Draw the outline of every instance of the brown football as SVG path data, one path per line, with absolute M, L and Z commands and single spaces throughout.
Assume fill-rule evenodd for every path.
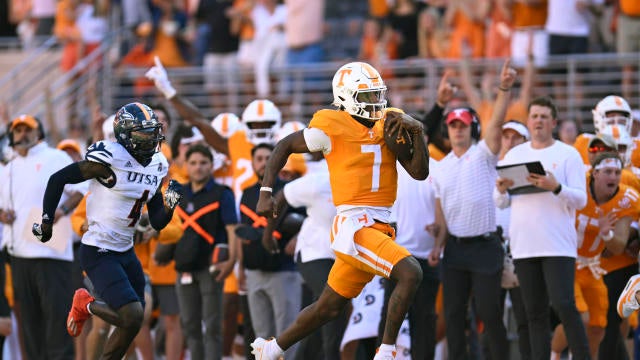
M 409 116 L 402 113 L 394 111 L 388 111 L 386 117 L 384 125 L 384 137 L 387 147 L 395 154 L 398 159 L 403 160 L 411 159 L 413 152 L 413 146 L 409 132 L 400 124 L 402 116 Z

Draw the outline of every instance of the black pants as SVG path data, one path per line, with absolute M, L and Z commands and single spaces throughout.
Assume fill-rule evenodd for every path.
M 28 359 L 73 359 L 74 353 L 73 341 L 66 331 L 66 319 L 72 303 L 73 291 L 71 282 L 72 270 L 72 264 L 68 261 L 41 258 L 31 259 L 12 257 L 11 262 L 12 276 L 15 298 L 20 308 L 20 314 L 21 330 L 26 354 Z
M 518 343 L 521 360 L 531 360 L 531 348 L 529 330 L 522 292 L 520 286 L 507 290 L 509 293 L 513 309 L 516 322 L 518 337 Z
M 492 359 L 496 360 L 509 358 L 506 331 L 503 321 L 503 307 L 501 303 L 501 281 L 504 252 L 499 237 L 494 236 L 472 241 L 458 241 L 451 236 L 447 242 L 442 261 L 442 272 L 443 296 L 449 359 L 456 360 L 469 358 L 466 336 L 467 322 L 467 313 L 471 293 L 474 297 L 478 318 L 484 322 Z
M 551 350 L 549 312 L 549 303 L 554 308 L 564 326 L 570 349 L 575 360 L 590 359 L 589 347 L 584 325 L 580 315 L 576 308 L 574 292 L 575 268 L 575 259 L 570 257 L 538 257 L 513 260 L 518 277 L 528 319 L 532 358 L 536 360 L 548 360 Z
M 621 320 L 616 309 L 619 295 L 623 290 L 627 282 L 630 277 L 637 274 L 638 270 L 638 265 L 634 264 L 629 266 L 613 271 L 605 275 L 603 279 L 607 287 L 608 292 L 609 306 L 607 316 L 607 325 L 605 331 L 605 335 L 599 347 L 599 359 L 606 360 L 625 360 L 629 359 L 624 342 L 627 334 L 621 334 L 620 329 Z
M 335 260 L 329 259 L 321 259 L 302 263 L 298 258 L 297 266 L 300 273 L 312 293 L 313 301 L 316 301 L 325 288 L 330 270 Z M 340 343 L 346 327 L 348 319 L 348 315 L 345 309 L 339 317 L 332 321 L 324 325 L 321 329 L 322 348 L 324 355 L 324 359 L 340 359 Z M 301 360 L 305 353 L 303 349 L 306 345 L 302 341 L 296 353 L 296 358 Z
M 433 359 L 435 354 L 436 326 L 436 320 L 435 305 L 438 288 L 440 282 L 437 268 L 431 267 L 426 259 L 422 259 L 416 258 L 420 264 L 423 274 L 423 278 L 416 292 L 412 305 L 409 309 L 408 314 L 411 342 L 411 358 L 415 360 L 429 360 Z M 385 297 L 379 329 L 379 335 L 378 344 L 381 343 L 383 333 L 386 322 L 387 309 L 389 300 L 391 293 L 395 287 L 395 283 L 389 279 L 385 279 Z

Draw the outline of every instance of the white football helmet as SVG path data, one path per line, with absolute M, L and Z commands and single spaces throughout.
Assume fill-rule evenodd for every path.
M 387 105 L 386 94 L 387 89 L 378 71 L 372 66 L 363 62 L 353 62 L 342 66 L 335 74 L 333 78 L 332 85 L 334 99 L 333 104 L 342 108 L 351 115 L 375 121 L 383 118 L 385 109 Z
M 115 142 L 116 140 L 114 126 L 115 118 L 115 114 L 114 114 L 112 115 L 111 115 L 103 122 L 102 129 L 104 140 L 109 141 Z
M 273 144 L 275 141 L 275 133 L 280 128 L 281 120 L 281 113 L 274 103 L 268 100 L 254 100 L 246 107 L 242 115 L 242 123 L 246 128 L 248 140 L 256 145 L 260 143 L 269 143 Z
M 303 129 L 307 127 L 305 124 L 299 121 L 290 121 L 285 123 L 277 130 L 276 135 L 276 141 L 280 141 L 281 140 L 287 136 L 293 133 Z
M 243 128 L 242 122 L 240 120 L 235 114 L 231 113 L 221 113 L 212 120 L 210 124 L 216 131 L 219 134 L 224 138 L 228 138 L 232 135 L 237 131 Z
M 625 167 L 630 164 L 631 159 L 631 155 L 635 147 L 635 143 L 632 138 L 630 134 L 623 125 L 610 125 L 605 127 L 601 133 L 609 135 L 615 140 L 618 147 L 618 153 L 622 160 Z
M 620 125 L 624 127 L 628 133 L 630 133 L 632 124 L 631 109 L 627 101 L 622 97 L 613 95 L 609 95 L 600 101 L 592 111 L 594 124 L 597 133 L 601 133 L 608 125 Z M 606 115 L 612 112 L 619 112 L 625 115 Z

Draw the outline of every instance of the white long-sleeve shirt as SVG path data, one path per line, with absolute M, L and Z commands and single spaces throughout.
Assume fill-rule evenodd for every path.
M 530 142 L 516 146 L 507 153 L 501 163 L 505 165 L 535 161 L 540 161 L 547 172 L 553 173 L 556 179 L 562 186 L 561 192 L 557 195 L 547 192 L 513 196 L 504 195 L 494 192 L 494 198 L 498 207 L 511 206 L 511 219 L 509 231 L 511 242 L 511 251 L 514 259 L 537 257 L 558 256 L 577 257 L 577 236 L 575 228 L 575 212 L 585 206 L 587 201 L 586 182 L 583 163 L 579 154 L 574 148 L 559 141 L 555 141 L 553 145 L 542 149 L 533 149 Z
M 50 176 L 64 167 L 72 163 L 71 159 L 65 152 L 49 147 L 46 143 L 42 142 L 31 148 L 25 157 L 17 156 L 7 164 L 0 174 L 0 208 L 4 210 L 14 210 L 16 217 L 12 225 L 3 226 L 2 246 L 7 246 L 11 255 L 22 258 L 47 258 L 71 261 L 73 259 L 71 230 L 69 232 L 69 240 L 63 251 L 58 251 L 49 246 L 40 243 L 30 232 L 31 226 L 29 215 L 33 209 L 38 209 L 42 213 L 43 197 Z M 66 185 L 60 203 L 64 202 L 68 196 L 74 192 L 86 187 L 84 184 Z M 57 221 L 56 226 L 71 226 L 69 217 L 65 216 Z

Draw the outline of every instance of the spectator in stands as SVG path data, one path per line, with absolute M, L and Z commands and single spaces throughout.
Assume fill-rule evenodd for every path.
M 594 0 L 590 1 L 576 0 L 548 0 L 548 15 L 545 26 L 545 29 L 549 35 L 549 55 L 567 55 L 588 53 L 589 47 L 588 38 L 590 30 L 590 26 L 589 19 L 591 12 L 597 11 L 597 5 L 602 4 L 604 0 Z M 583 81 L 579 76 L 576 80 L 576 85 L 572 94 L 567 94 L 562 86 L 566 71 L 563 67 L 559 70 L 554 70 L 555 75 L 553 82 L 554 87 L 555 99 L 564 99 L 570 96 L 579 103 L 583 99 L 583 95 L 581 87 Z M 582 119 L 576 119 L 580 124 Z M 580 73 L 585 70 L 579 69 Z
M 427 0 L 428 8 L 420 13 L 418 32 L 418 42 L 420 58 L 446 58 L 450 43 L 450 33 L 444 18 L 446 11 L 448 2 L 445 0 Z
M 305 64 L 324 61 L 325 56 L 322 44 L 323 34 L 325 4 L 325 0 L 319 0 L 311 2 L 304 0 L 284 0 L 287 7 L 287 20 L 285 24 L 285 29 L 286 41 L 288 49 L 287 56 L 287 64 L 292 65 Z
M 190 46 L 187 42 L 185 36 L 187 21 L 187 14 L 172 0 L 154 0 L 151 7 L 152 23 L 152 30 L 151 35 L 148 39 L 147 48 L 151 53 L 159 58 L 166 67 L 180 67 L 188 65 L 191 55 L 191 50 Z M 152 65 L 148 63 L 146 66 Z
M 233 0 L 201 0 L 196 15 L 209 25 L 210 30 L 208 46 L 203 62 L 205 87 L 208 91 L 215 90 L 215 94 L 221 94 L 215 97 L 228 102 L 232 99 L 231 95 L 237 90 L 237 57 L 239 42 L 240 17 L 234 15 L 233 8 L 234 4 Z M 235 102 L 225 104 L 225 108 L 234 106 Z
M 510 11 L 509 15 L 512 19 L 513 31 L 511 39 L 511 57 L 515 66 L 521 67 L 525 65 L 528 58 L 529 53 L 526 49 L 532 46 L 532 52 L 535 56 L 534 63 L 536 67 L 541 67 L 546 66 L 549 53 L 548 35 L 544 28 L 547 19 L 548 7 L 547 0 L 536 0 L 532 1 L 509 1 L 510 5 Z M 531 45 L 531 33 L 533 37 L 533 45 Z
M 510 56 L 510 49 L 512 29 L 511 18 L 511 13 L 508 2 L 504 0 L 490 0 L 490 6 L 489 15 L 491 19 L 486 35 L 486 58 L 506 58 Z
M 485 47 L 485 26 L 484 22 L 489 12 L 490 4 L 490 0 L 450 0 L 445 16 L 445 20 L 451 31 L 450 48 L 447 56 L 450 58 L 460 58 L 463 54 L 463 47 L 466 42 L 471 50 L 471 57 L 476 58 L 484 57 Z
M 56 12 L 56 0 L 35 0 L 31 2 L 30 18 L 36 22 L 37 24 L 35 35 L 40 36 L 51 36 L 54 25 Z
M 420 14 L 424 8 L 424 4 L 413 0 L 398 0 L 392 7 L 387 19 L 389 25 L 392 32 L 392 41 L 397 44 L 398 52 L 398 59 L 405 59 L 419 56 L 418 35 L 418 25 Z
M 617 47 L 617 52 L 621 54 L 636 52 L 640 51 L 640 2 L 632 0 L 619 0 L 619 11 L 617 21 L 616 43 Z M 637 61 L 630 60 L 629 62 L 625 61 L 623 66 L 622 87 L 622 94 L 624 98 L 631 99 L 633 94 L 633 86 L 634 72 L 637 68 Z
M 276 0 L 258 0 L 251 11 L 250 15 L 255 32 L 254 33 L 252 55 L 255 59 L 254 66 L 256 93 L 258 98 L 267 98 L 272 94 L 270 88 L 270 66 L 284 67 L 286 60 L 286 48 L 284 28 L 287 20 L 287 9 L 285 5 Z M 279 94 L 282 95 L 282 88 Z
M 529 106 L 528 128 L 531 134 L 531 141 L 515 147 L 506 154 L 503 163 L 507 164 L 540 161 L 546 171 L 546 175 L 530 173 L 527 181 L 544 192 L 511 196 L 505 191 L 495 199 L 498 207 L 502 208 L 511 205 L 511 218 L 509 234 L 511 242 L 511 250 L 523 297 L 528 321 L 532 355 L 532 359 L 546 359 L 551 352 L 550 345 L 549 302 L 553 306 L 565 328 L 573 358 L 580 359 L 589 359 L 589 348 L 584 326 L 576 308 L 574 294 L 575 263 L 577 244 L 575 224 L 575 211 L 584 207 L 587 199 L 583 164 L 577 151 L 572 147 L 553 139 L 552 133 L 557 121 L 557 111 L 555 105 L 548 97 L 534 99 Z M 498 186 L 501 182 L 512 180 L 498 179 Z
M 501 144 L 501 129 L 513 84 L 516 78 L 516 72 L 507 60 L 501 70 L 499 91 L 491 121 L 481 130 L 485 131 L 484 140 L 480 141 L 480 129 L 477 114 L 470 108 L 457 108 L 450 111 L 446 119 L 452 150 L 438 165 L 434 183 L 436 201 L 435 208 L 436 225 L 438 229 L 435 245 L 429 255 L 429 263 L 433 266 L 439 263 L 442 252 L 442 278 L 448 351 L 450 359 L 462 359 L 467 357 L 466 324 L 470 295 L 474 295 L 478 315 L 485 325 L 489 338 L 489 348 L 493 359 L 508 359 L 508 347 L 505 328 L 502 320 L 502 307 L 500 300 L 503 253 L 500 237 L 496 234 L 495 206 L 491 198 L 496 176 L 495 169 Z
M 494 100 L 499 92 L 495 82 L 495 71 L 492 67 L 483 72 L 481 81 L 481 85 L 478 89 L 474 84 L 470 61 L 470 49 L 463 43 L 463 56 L 460 62 L 460 78 L 461 86 L 467 98 L 470 105 L 478 111 L 482 129 L 493 114 Z M 528 58 L 524 72 L 522 83 L 518 96 L 513 98 L 509 103 L 505 119 L 513 119 L 525 123 L 527 114 L 526 107 L 531 98 L 535 73 L 533 51 L 533 37 L 530 33 L 528 52 Z
M 558 127 L 558 139 L 564 143 L 573 146 L 578 136 L 579 132 L 575 120 L 570 119 L 566 119 L 561 121 Z

